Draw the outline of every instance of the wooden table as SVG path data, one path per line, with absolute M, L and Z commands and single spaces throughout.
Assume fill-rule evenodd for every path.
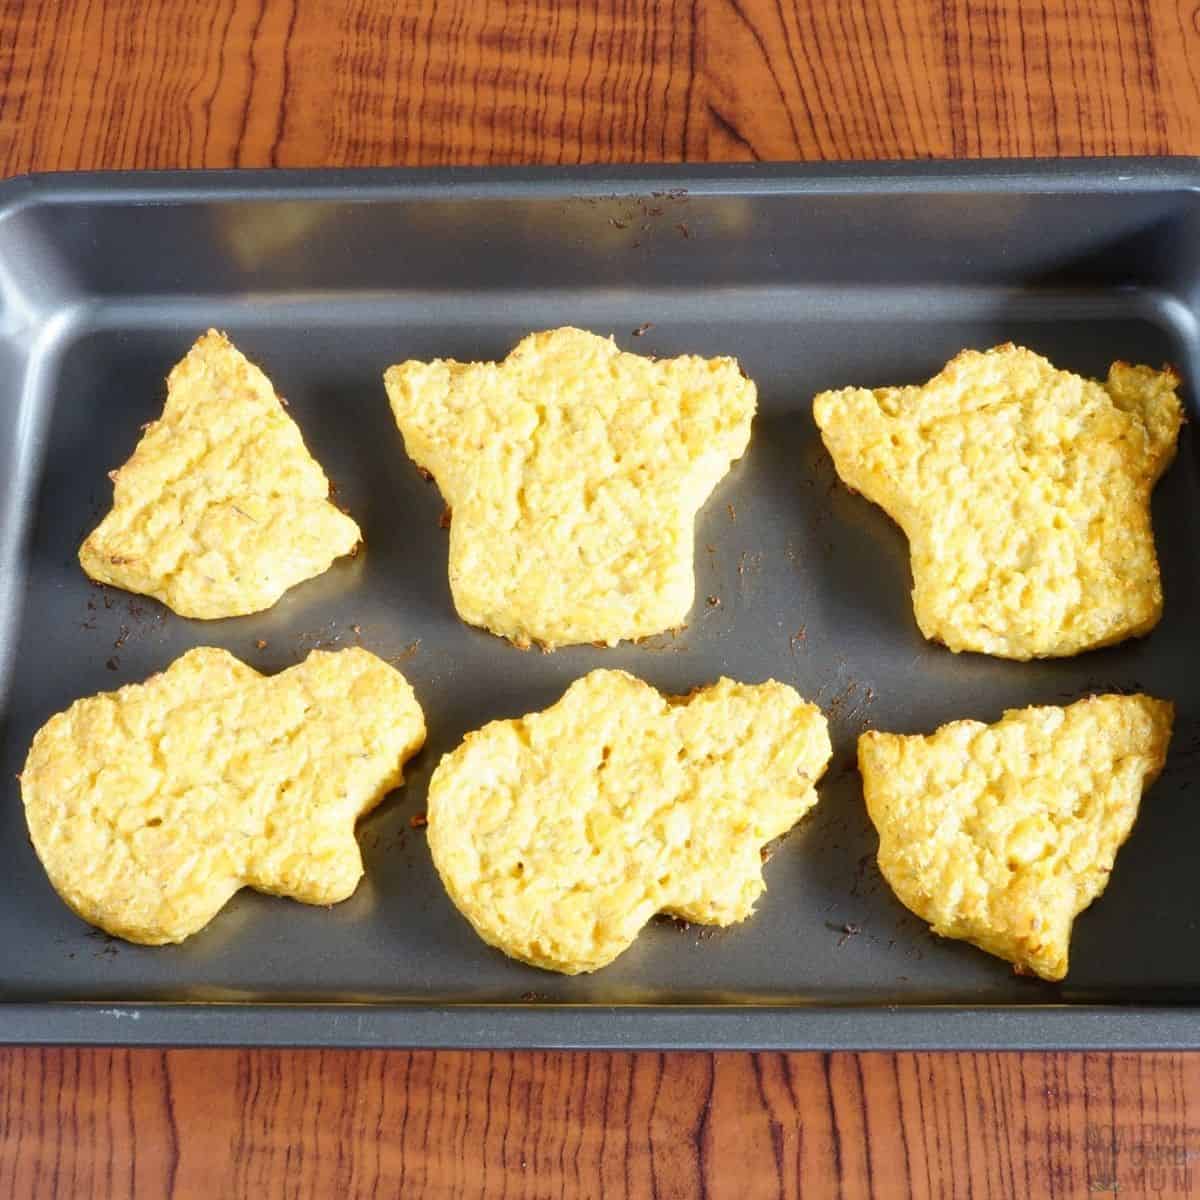
M 177 0 L 0 0 L 0 173 L 51 169 L 851 158 L 1200 152 L 1200 9 L 1195 0 L 879 0 L 791 6 L 778 0 L 667 0 L 644 11 L 622 0 L 594 3 L 349 0 Z M 611 1054 L 53 1050 L 0 1050 L 0 1196 L 416 1196 L 421 1195 L 656 1196 L 1062 1196 L 1200 1193 L 1200 1059 L 1188 1055 L 1068 1054 Z

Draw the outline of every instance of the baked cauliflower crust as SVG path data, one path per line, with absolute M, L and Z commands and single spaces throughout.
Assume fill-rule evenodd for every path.
M 353 552 L 361 537 L 358 525 L 329 501 L 329 482 L 265 376 L 220 333 L 210 329 L 170 373 L 162 418 L 148 425 L 131 458 L 114 473 L 114 507 L 81 546 L 78 559 L 87 575 L 100 582 L 157 598 L 181 616 L 208 619 L 245 615 L 269 608 L 292 586 L 326 571 L 336 557 Z
M 956 651 L 970 650 L 1018 660 L 1070 655 L 1150 632 L 1162 614 L 1162 595 L 1150 517 L 1150 491 L 1173 457 L 1182 417 L 1175 372 L 1115 362 L 1103 384 L 1060 370 L 1030 351 L 1006 344 L 984 353 L 964 350 L 925 386 L 824 392 L 814 399 L 814 416 L 842 481 L 879 505 L 901 526 L 910 541 L 915 616 L 923 635 Z
M 763 890 L 761 847 L 790 829 L 818 800 L 815 786 L 831 755 L 826 723 L 819 710 L 780 682 L 745 685 L 724 679 L 687 697 L 667 698 L 642 681 L 620 671 L 597 670 L 576 681 L 556 704 L 540 713 L 487 724 L 440 761 L 428 794 L 428 838 L 433 860 L 451 898 L 484 941 L 529 964 L 570 974 L 602 968 L 628 947 L 652 915 L 662 911 L 697 923 L 727 925 L 746 919 Z
M 434 476 L 451 511 L 449 577 L 454 604 L 462 619 L 525 646 L 620 641 L 683 626 L 694 600 L 694 515 L 748 443 L 757 392 L 733 359 L 688 356 L 660 361 L 619 351 L 611 339 L 564 327 L 524 338 L 502 363 L 404 362 L 385 372 L 386 390 L 409 457 Z
M 1102 695 L 1063 708 L 1050 706 L 1008 711 L 996 725 L 959 720 L 926 737 L 869 732 L 859 737 L 858 756 L 868 812 L 880 836 L 878 866 L 900 901 L 942 936 L 962 939 L 1052 981 L 1066 976 L 1072 922 L 1105 888 L 1117 853 L 1134 825 L 1143 791 L 1155 780 L 1165 763 L 1173 717 L 1173 705 L 1144 695 Z
M 312 652 L 303 663 L 268 679 L 220 648 L 193 649 L 148 681 L 77 701 L 38 730 L 20 779 L 26 819 L 35 850 L 59 896 L 83 919 L 120 938 L 151 945 L 180 941 L 204 927 L 243 885 L 313 904 L 332 904 L 352 894 L 363 871 L 354 823 L 402 781 L 402 765 L 424 743 L 425 727 L 421 709 L 402 674 L 362 648 Z

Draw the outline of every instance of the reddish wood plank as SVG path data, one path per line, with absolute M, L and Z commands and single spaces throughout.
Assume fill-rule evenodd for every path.
M 980 3 L 976 0 L 888 4 L 849 0 L 845 3 L 784 5 L 772 0 L 710 0 L 705 44 L 722 47 L 706 56 L 705 101 L 714 126 L 709 152 L 732 158 L 849 158 L 1196 153 L 1200 148 L 1197 10 L 1194 4 L 1131 0 Z
M 646 8 L 614 3 L 562 6 L 552 0 L 506 5 L 462 1 L 387 4 L 376 0 L 264 0 L 261 4 L 222 0 L 202 6 L 179 0 L 62 0 L 58 3 L 0 5 L 0 164 L 9 175 L 31 169 L 347 165 L 677 160 L 703 147 L 702 130 L 690 127 L 697 52 L 692 0 L 672 0 Z
M 1200 1058 L 1162 1055 L 620 1054 L 33 1050 L 0 1052 L 0 1193 L 23 1197 L 286 1195 L 290 1197 L 499 1196 L 711 1197 L 744 1200 L 831 1194 L 837 1184 L 845 1197 L 965 1195 L 1004 1198 L 1117 1194 L 1183 1196 L 1200 1189 Z
M 666 0 L 656 4 L 456 1 L 384 4 L 381 0 L 216 0 L 209 6 L 178 0 L 10 0 L 0 7 L 0 164 L 9 175 L 32 169 L 562 162 L 771 158 L 819 159 L 1038 154 L 1200 153 L 1200 19 L 1194 0 L 988 0 L 855 0 L 786 4 L 771 0 Z

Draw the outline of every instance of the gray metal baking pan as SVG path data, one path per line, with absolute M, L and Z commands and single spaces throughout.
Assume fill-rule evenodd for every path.
M 0 1037 L 8 1042 L 626 1047 L 1200 1047 L 1200 660 L 1200 478 L 1193 425 L 1153 501 L 1167 611 L 1151 637 L 1066 661 L 1020 664 L 949 652 L 921 640 L 911 615 L 906 543 L 880 511 L 838 485 L 810 416 L 811 395 L 827 386 L 923 381 L 959 349 L 1017 340 L 1075 371 L 1101 375 L 1113 358 L 1179 365 L 1193 415 L 1200 378 L 1200 167 L 1194 159 L 1048 163 L 45 176 L 0 183 L 0 656 L 4 780 L 0 816 Z M 572 980 L 521 966 L 484 947 L 446 899 L 417 827 L 432 766 L 471 727 L 549 704 L 576 677 L 598 665 L 623 667 L 672 692 L 727 674 L 752 681 L 775 675 L 824 705 L 836 747 L 817 811 L 779 845 L 766 867 L 767 894 L 749 923 L 718 932 L 658 921 L 609 969 Z M 35 728 L 77 697 L 146 677 L 195 644 L 216 644 L 273 673 L 314 648 L 358 641 L 401 665 L 421 698 L 431 733 L 405 787 L 360 825 L 367 874 L 354 898 L 328 911 L 244 892 L 204 932 L 179 948 L 139 949 L 92 932 L 56 899 L 27 840 L 15 777 Z M 526 653 L 457 621 L 449 599 L 441 498 L 406 459 L 380 384 L 384 367 L 406 357 L 498 358 L 528 331 L 570 323 L 615 336 L 623 347 L 649 354 L 735 354 L 760 388 L 753 443 L 698 517 L 698 603 L 686 631 L 638 645 Z M 1069 979 L 1060 987 L 1024 977 L 967 945 L 937 940 L 894 899 L 878 874 L 853 751 L 863 727 L 924 732 L 953 717 L 997 718 L 1004 708 L 1137 687 L 1176 701 L 1179 715 L 1170 757 L 1102 898 L 1077 921 Z M 366 549 L 257 617 L 208 623 L 181 620 L 150 600 L 91 586 L 76 565 L 76 546 L 110 501 L 107 471 L 123 461 L 162 402 L 166 371 L 206 326 L 222 327 L 271 375 L 366 536 Z

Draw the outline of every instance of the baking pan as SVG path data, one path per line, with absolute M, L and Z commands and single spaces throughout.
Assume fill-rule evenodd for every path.
M 1200 601 L 1200 498 L 1194 425 L 1153 500 L 1167 611 L 1152 637 L 1069 660 L 1023 664 L 952 653 L 921 640 L 911 614 L 906 542 L 880 511 L 838 484 L 810 416 L 811 396 L 821 388 L 923 381 L 958 350 L 1017 340 L 1072 370 L 1101 376 L 1112 358 L 1179 365 L 1193 414 L 1200 357 L 1200 170 L 1193 159 L 1047 163 L 405 172 L 313 172 L 52 176 L 0 184 L 0 633 L 4 774 L 0 842 L 0 1040 L 60 1042 L 762 1047 L 1200 1046 L 1200 725 L 1196 614 Z M 578 676 L 599 665 L 624 668 L 673 693 L 727 674 L 748 681 L 779 677 L 825 707 L 836 748 L 816 812 L 781 843 L 765 868 L 769 890 L 750 922 L 719 932 L 658 920 L 607 970 L 571 980 L 520 965 L 485 947 L 446 899 L 415 817 L 437 758 L 480 723 L 547 706 Z M 148 950 L 108 939 L 77 920 L 54 895 L 27 840 L 15 777 L 35 728 L 77 697 L 145 678 L 196 644 L 220 645 L 268 673 L 298 662 L 311 648 L 359 642 L 403 668 L 424 706 L 431 734 L 404 787 L 359 826 L 367 873 L 354 898 L 328 911 L 243 891 L 203 933 L 179 947 Z M 406 458 L 380 383 L 386 365 L 408 357 L 500 358 L 524 332 L 571 322 L 644 354 L 736 354 L 760 391 L 752 444 L 700 514 L 696 528 L 697 604 L 686 630 L 636 645 L 526 653 L 457 621 L 448 594 L 441 498 Z M 936 940 L 880 880 L 853 754 L 863 728 L 924 732 L 951 718 L 997 719 L 1004 708 L 1136 687 L 1176 701 L 1179 713 L 1170 757 L 1102 898 L 1077 921 L 1069 980 L 1059 985 L 1014 976 L 1009 966 L 962 943 Z M 147 599 L 91 586 L 76 564 L 77 545 L 111 500 L 106 472 L 123 461 L 162 404 L 165 373 L 206 326 L 218 326 L 270 374 L 364 534 L 367 548 L 258 616 L 207 623 L 182 620 Z

